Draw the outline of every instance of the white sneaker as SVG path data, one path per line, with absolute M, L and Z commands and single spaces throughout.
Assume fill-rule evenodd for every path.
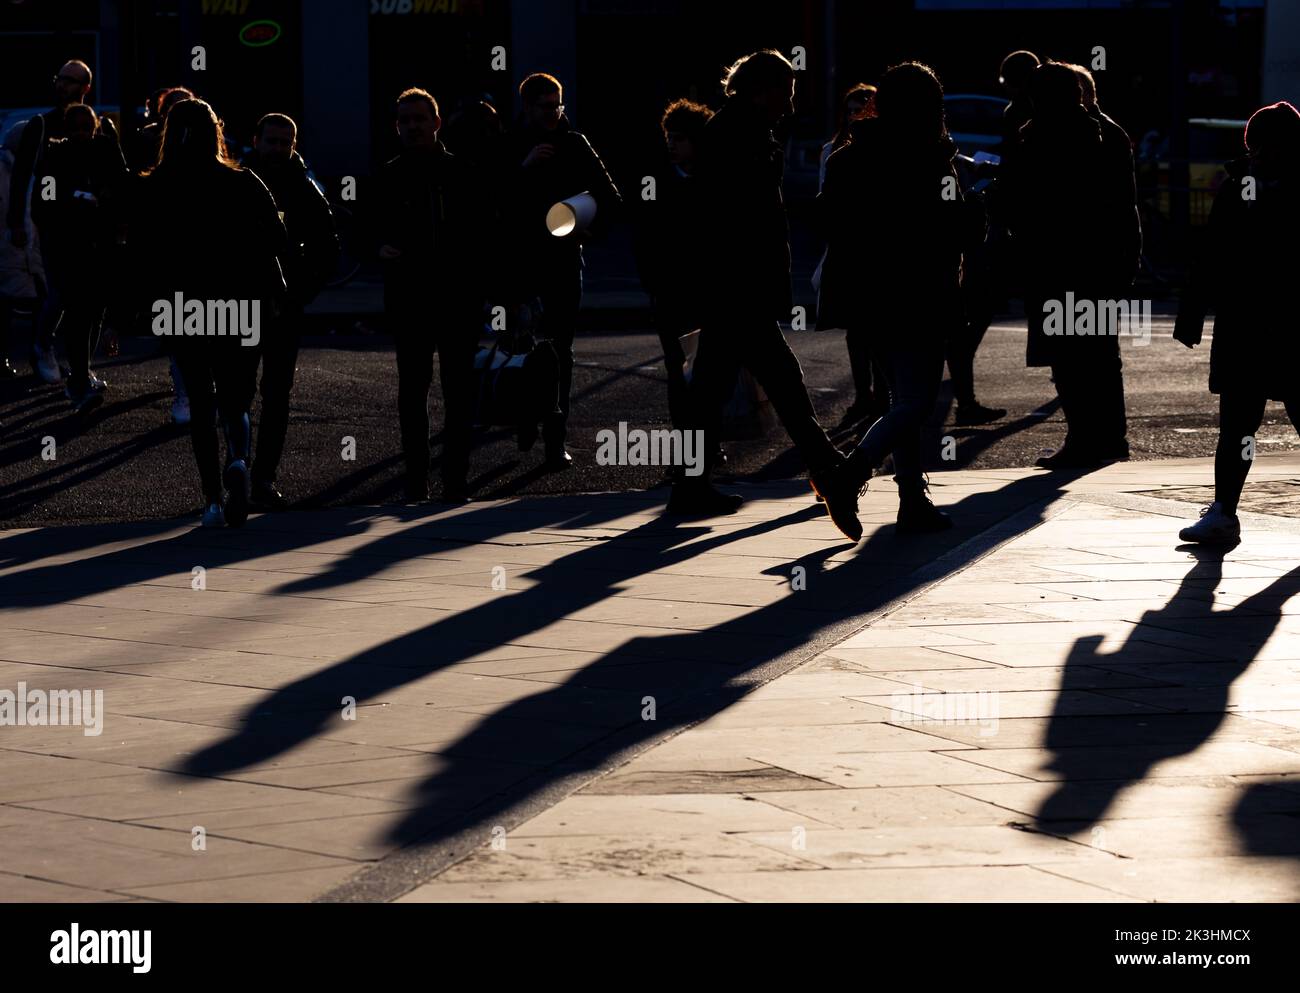
M 171 416 L 172 420 L 175 424 L 183 426 L 189 424 L 191 419 L 190 407 L 188 397 L 183 395 L 178 395 L 174 400 L 171 409 Z
M 43 349 L 36 346 L 33 350 L 33 361 L 34 369 L 42 380 L 48 384 L 57 384 L 63 381 L 62 371 L 58 363 L 52 347 Z
M 89 386 L 92 391 L 102 393 L 106 391 L 108 384 L 92 370 L 88 372 Z
M 212 503 L 207 506 L 203 512 L 201 526 L 205 528 L 218 528 L 226 526 L 226 522 L 223 508 L 220 503 Z
M 1205 543 L 1227 543 L 1239 540 L 1241 530 L 1238 516 L 1223 513 L 1220 502 L 1215 502 L 1210 507 L 1203 509 L 1200 519 L 1197 523 L 1182 529 L 1178 535 L 1183 542 Z

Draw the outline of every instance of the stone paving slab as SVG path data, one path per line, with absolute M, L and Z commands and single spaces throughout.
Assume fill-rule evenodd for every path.
M 934 494 L 960 521 L 954 533 L 915 540 L 893 534 L 893 486 L 877 480 L 862 501 L 868 536 L 856 549 L 841 541 L 798 483 L 755 485 L 743 512 L 721 521 L 683 522 L 661 518 L 662 493 L 518 499 L 451 509 L 363 509 L 255 517 L 242 532 L 212 533 L 166 525 L 29 530 L 0 534 L 0 689 L 103 691 L 102 734 L 77 726 L 0 726 L 0 899 L 26 901 L 402 899 L 409 902 L 508 901 L 989 900 L 1294 900 L 1300 893 L 1300 621 L 1300 527 L 1283 518 L 1246 514 L 1246 541 L 1219 557 L 1176 543 L 1211 470 L 1206 460 L 1119 464 L 1075 480 L 1016 470 L 936 474 Z M 1263 456 L 1252 474 L 1276 496 L 1300 470 L 1300 458 Z

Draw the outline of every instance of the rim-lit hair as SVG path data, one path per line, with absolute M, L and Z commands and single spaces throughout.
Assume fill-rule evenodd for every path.
M 292 118 L 283 113 L 273 112 L 265 115 L 257 122 L 254 134 L 259 138 L 263 137 L 265 129 L 268 125 L 289 128 L 296 138 L 298 130 L 296 123 Z
M 667 106 L 661 120 L 661 128 L 665 136 L 670 132 L 680 133 L 692 141 L 698 141 L 714 113 L 711 109 L 700 103 L 683 98 L 674 101 Z
M 158 164 L 148 174 L 192 171 L 214 167 L 237 168 L 228 158 L 222 123 L 208 103 L 198 99 L 188 99 L 175 104 L 166 116 Z
M 764 49 L 745 56 L 733 63 L 725 72 L 721 82 L 725 94 L 729 97 L 749 97 L 769 89 L 786 84 L 794 78 L 795 70 L 784 54 L 772 49 Z
M 881 120 L 919 134 L 932 134 L 939 137 L 946 135 L 942 84 L 936 72 L 929 66 L 919 62 L 909 61 L 890 67 L 881 79 L 876 95 L 876 113 Z
M 97 128 L 99 123 L 99 117 L 91 106 L 84 104 L 71 104 L 65 110 L 63 116 L 65 124 L 69 123 L 74 116 L 84 115 L 90 119 L 93 130 Z
M 440 116 L 437 101 L 427 90 L 417 87 L 410 87 L 399 94 L 394 108 L 400 108 L 401 104 L 409 102 L 424 102 L 429 106 L 432 116 L 436 121 Z
M 519 94 L 522 102 L 526 105 L 535 103 L 540 97 L 552 93 L 563 94 L 562 84 L 555 76 L 542 72 L 529 74 L 521 83 L 519 87 Z

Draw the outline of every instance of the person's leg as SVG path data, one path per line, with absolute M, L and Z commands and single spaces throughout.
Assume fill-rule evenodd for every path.
M 557 271 L 546 282 L 547 288 L 541 296 L 542 308 L 540 336 L 551 341 L 559 363 L 558 413 L 551 414 L 543 421 L 542 430 L 547 463 L 557 464 L 563 460 L 570 406 L 574 360 L 574 341 L 582 294 L 582 273 L 580 267 L 570 271 Z
M 656 328 L 662 347 L 667 378 L 667 395 L 670 418 L 674 428 L 684 429 L 690 416 L 687 408 L 689 403 L 687 382 L 684 369 L 686 358 L 680 339 L 684 332 L 682 322 L 676 318 L 671 308 L 661 304 L 656 310 Z
M 884 389 L 875 374 L 868 336 L 860 327 L 846 330 L 846 345 L 854 388 L 854 398 L 844 419 L 844 423 L 853 423 L 877 412 L 879 393 Z
M 420 328 L 415 320 L 408 320 L 394 329 L 398 378 L 398 409 L 401 439 L 406 468 L 406 489 L 408 498 L 421 499 L 427 497 L 430 462 L 430 425 L 428 405 L 428 395 L 432 380 L 433 341 L 431 332 Z
M 856 449 L 856 457 L 864 468 L 876 469 L 890 453 L 894 453 L 896 476 L 901 484 L 921 479 L 920 458 L 920 431 L 933 410 L 942 376 L 943 353 L 941 346 L 920 349 L 884 346 L 878 354 L 890 386 L 890 406 L 887 412 L 869 428 Z
M 1224 514 L 1231 516 L 1236 514 L 1240 496 L 1253 461 L 1248 455 L 1252 455 L 1255 448 L 1255 436 L 1262 423 L 1267 401 L 1262 395 L 1238 392 L 1225 392 L 1220 395 L 1220 428 L 1215 460 L 1215 499 Z
M 473 363 L 478 344 L 473 315 L 469 314 L 466 319 L 457 320 L 454 325 L 443 328 L 438 344 L 440 381 L 444 408 L 444 423 L 442 435 L 441 476 L 444 500 L 457 501 L 468 497 L 467 482 L 470 458 L 474 409 L 474 386 Z
M 734 392 L 741 363 L 740 349 L 734 338 L 733 327 L 728 321 L 718 321 L 701 329 L 687 395 L 686 411 L 688 429 L 702 432 L 703 456 L 703 473 L 697 477 L 678 476 L 678 483 L 688 487 L 695 485 L 705 488 L 709 484 L 722 438 L 723 411 Z
M 252 469 L 253 486 L 260 490 L 274 488 L 287 437 L 290 401 L 300 344 L 301 309 L 293 308 L 282 315 L 274 334 L 262 346 L 261 406 L 257 435 L 256 456 Z
M 944 352 L 941 343 L 926 343 L 921 347 L 896 350 L 891 356 L 891 403 L 890 414 L 895 415 L 887 429 L 893 432 L 893 442 L 890 448 L 895 460 L 895 479 L 901 491 L 920 490 L 924 481 L 922 462 L 922 430 L 934 411 L 942 381 L 944 362 Z M 873 442 L 873 446 L 884 443 L 884 438 Z
M 249 463 L 251 451 L 250 409 L 255 392 L 258 357 L 257 348 L 245 347 L 232 339 L 214 343 L 213 371 L 217 401 L 227 446 L 223 480 L 227 493 L 226 522 L 233 527 L 242 526 L 248 516 L 251 493 Z
M 1122 357 L 1118 337 L 1109 336 L 1096 342 L 1096 361 L 1089 364 L 1093 401 L 1090 405 L 1091 415 L 1097 425 L 1094 441 L 1099 455 L 1109 458 L 1128 457 L 1126 405 L 1124 390 Z
M 843 459 L 818 421 L 803 379 L 801 366 L 776 322 L 756 316 L 745 331 L 742 365 L 748 368 L 765 391 L 784 427 L 812 473 L 819 473 L 835 467 Z
M 205 505 L 221 503 L 223 493 L 219 447 L 216 425 L 216 401 L 215 386 L 211 367 L 198 341 L 178 349 L 176 361 L 190 399 L 193 416 L 190 422 L 190 436 L 202 487 Z

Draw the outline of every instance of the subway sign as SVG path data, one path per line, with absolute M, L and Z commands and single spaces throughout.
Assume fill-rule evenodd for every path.
M 370 15 L 438 15 L 482 15 L 484 11 L 484 0 L 370 0 Z

